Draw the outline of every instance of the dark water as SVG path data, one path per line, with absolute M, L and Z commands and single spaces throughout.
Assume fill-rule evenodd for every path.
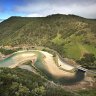
M 66 85 L 70 85 L 75 84 L 83 80 L 85 75 L 85 72 L 81 70 L 78 70 L 75 74 L 75 76 L 71 77 L 64 76 L 64 77 L 58 79 L 51 74 L 46 70 L 44 69 L 46 68 L 41 68 L 37 66 L 35 67 L 39 68 L 42 72 L 42 73 L 46 75 L 48 78 L 46 78 L 56 83 Z M 44 67 L 44 66 L 43 65 L 43 67 Z
M 61 84 L 68 85 L 74 84 L 83 80 L 85 75 L 85 72 L 81 70 L 78 70 L 75 75 L 74 77 L 63 77 L 57 80 L 57 83 Z M 55 80 L 55 82 L 56 82 L 56 81 Z

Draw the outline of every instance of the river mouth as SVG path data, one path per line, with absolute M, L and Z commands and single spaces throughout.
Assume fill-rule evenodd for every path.
M 38 69 L 45 75 L 46 75 L 47 79 L 56 83 L 64 85 L 70 85 L 75 84 L 83 80 L 85 76 L 85 72 L 80 70 L 77 71 L 73 73 L 74 75 L 73 76 L 69 75 L 70 76 L 64 75 L 61 76 L 57 75 L 59 76 L 55 75 L 60 73 L 58 73 L 54 72 L 57 70 L 54 69 L 58 67 L 56 65 L 55 63 L 53 67 L 54 67 L 52 70 L 52 65 L 54 62 L 51 64 L 49 61 L 48 64 L 45 64 L 43 60 L 45 58 L 43 53 L 42 55 L 40 52 L 36 51 L 27 51 L 23 52 L 20 52 L 16 53 L 11 56 L 7 58 L 2 61 L 0 61 L 0 67 L 7 67 L 15 65 L 17 62 L 19 65 L 20 60 L 23 61 L 21 60 L 26 59 L 26 57 L 29 59 L 35 58 L 34 55 L 34 53 L 36 57 L 37 55 L 37 59 L 35 63 L 34 62 L 34 66 Z M 59 68 L 57 71 L 59 72 L 60 71 L 61 73 L 61 71 Z M 50 67 L 49 70 L 50 68 L 49 72 L 47 69 L 48 69 L 48 67 Z M 52 72 L 55 73 L 56 73 L 54 76 L 52 73 Z M 63 72 L 65 72 L 64 70 Z M 52 62 L 52 59 L 51 60 Z

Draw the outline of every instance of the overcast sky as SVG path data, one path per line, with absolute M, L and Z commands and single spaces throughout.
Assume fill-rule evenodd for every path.
M 46 16 L 52 14 L 60 13 L 61 14 L 73 14 L 88 18 L 96 18 L 96 0 L 0 0 L 0 19 L 4 19 L 9 17 L 12 16 L 16 16 L 31 17 L 39 17 Z

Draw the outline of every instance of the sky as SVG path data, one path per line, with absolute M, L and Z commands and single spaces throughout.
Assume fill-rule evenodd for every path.
M 72 14 L 80 16 L 87 18 L 95 18 L 96 20 L 96 0 L 0 0 L 0 19 L 5 19 L 10 17 L 11 16 L 15 16 L 30 17 L 42 17 L 53 14 L 58 14 L 56 13 L 63 14 Z

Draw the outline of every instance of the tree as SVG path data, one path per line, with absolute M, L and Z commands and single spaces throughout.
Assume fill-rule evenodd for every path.
M 77 60 L 77 63 L 81 64 L 83 67 L 91 69 L 89 68 L 96 68 L 96 56 L 95 58 L 94 54 L 89 54 L 87 53 L 82 56 L 84 57 L 79 60 Z
M 32 90 L 32 95 L 35 96 L 44 96 L 46 93 L 45 87 L 43 86 L 39 86 L 41 87 L 38 87 Z

